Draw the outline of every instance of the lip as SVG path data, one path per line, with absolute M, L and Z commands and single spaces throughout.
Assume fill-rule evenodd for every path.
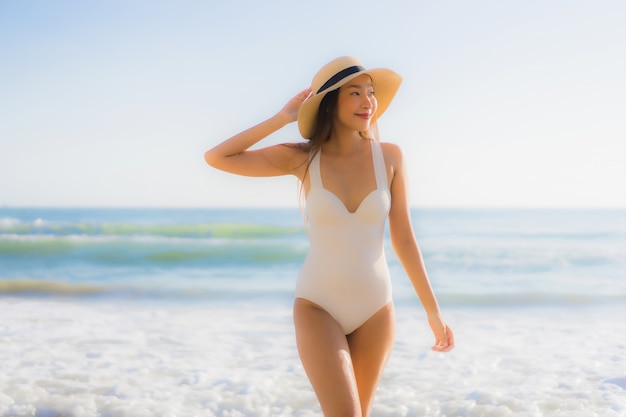
M 373 116 L 369 113 L 362 113 L 360 114 L 355 114 L 356 116 L 365 120 L 368 120 Z

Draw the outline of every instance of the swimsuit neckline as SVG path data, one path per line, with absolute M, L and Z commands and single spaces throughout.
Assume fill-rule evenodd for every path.
M 376 187 L 368 193 L 365 196 L 359 203 L 354 211 L 350 211 L 344 201 L 340 198 L 333 192 L 325 188 L 322 177 L 321 172 L 321 148 L 316 156 L 317 160 L 317 165 L 319 184 L 319 188 L 334 197 L 341 204 L 344 209 L 346 213 L 353 215 L 359 212 L 360 208 L 363 206 L 365 201 L 377 191 L 381 188 L 379 183 L 380 183 L 378 176 L 378 171 L 375 158 L 376 158 L 373 140 L 370 139 L 371 153 L 376 185 Z

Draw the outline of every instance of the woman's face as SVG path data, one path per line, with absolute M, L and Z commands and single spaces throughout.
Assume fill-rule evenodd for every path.
M 348 82 L 339 89 L 337 113 L 335 122 L 340 126 L 361 132 L 368 130 L 376 112 L 378 103 L 374 93 L 374 89 L 369 75 L 364 74 L 355 78 Z

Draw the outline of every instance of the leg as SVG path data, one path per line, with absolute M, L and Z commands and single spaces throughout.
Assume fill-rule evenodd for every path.
M 391 302 L 376 313 L 364 324 L 348 336 L 348 340 L 355 374 L 363 417 L 369 416 L 369 409 L 385 365 L 391 353 L 394 340 L 395 317 L 393 303 Z
M 294 305 L 294 320 L 297 345 L 301 360 L 319 401 L 325 417 L 361 417 L 360 402 L 350 354 L 350 349 L 345 335 L 336 320 L 316 304 L 301 298 L 296 298 Z

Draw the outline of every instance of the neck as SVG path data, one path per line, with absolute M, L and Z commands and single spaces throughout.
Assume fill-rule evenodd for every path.
M 333 134 L 328 142 L 324 145 L 324 149 L 326 152 L 338 155 L 349 155 L 354 154 L 360 151 L 364 142 L 364 138 L 360 135 L 358 131 L 353 131 L 349 132 L 344 132 L 344 134 Z

